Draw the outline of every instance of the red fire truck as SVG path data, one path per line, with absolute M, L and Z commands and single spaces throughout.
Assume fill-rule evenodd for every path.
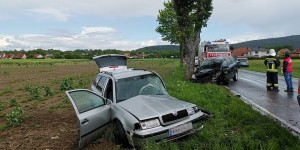
M 201 42 L 198 53 L 199 64 L 201 64 L 204 59 L 222 56 L 231 56 L 232 50 L 232 48 L 229 43 L 224 39 L 220 39 L 222 40 L 211 41 L 213 42 L 207 41 Z

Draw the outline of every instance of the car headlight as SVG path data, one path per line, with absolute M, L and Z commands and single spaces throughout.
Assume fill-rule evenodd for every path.
M 150 119 L 152 120 L 143 121 L 140 123 L 141 129 L 148 129 L 153 128 L 159 126 L 160 126 L 159 120 L 157 119 Z
M 187 109 L 188 115 L 192 115 L 199 111 L 199 110 L 197 106 L 193 107 Z

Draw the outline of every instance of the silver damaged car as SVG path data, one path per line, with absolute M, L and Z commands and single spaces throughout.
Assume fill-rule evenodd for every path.
M 128 69 L 126 56 L 120 55 L 115 55 L 102 55 L 93 58 L 98 66 L 100 72 L 92 83 L 91 90 L 81 89 L 71 90 L 66 92 L 75 110 L 77 116 L 79 131 L 79 147 L 83 147 L 101 136 L 102 133 L 107 127 L 112 122 L 116 129 L 115 135 L 123 146 L 138 146 L 146 140 L 151 140 L 159 142 L 173 140 L 190 134 L 202 128 L 204 120 L 211 116 L 209 112 L 198 107 L 194 104 L 176 99 L 168 94 L 164 83 L 159 75 L 154 72 L 138 69 Z

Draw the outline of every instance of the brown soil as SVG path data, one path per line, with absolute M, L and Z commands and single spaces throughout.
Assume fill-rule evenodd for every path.
M 88 88 L 91 82 L 96 75 L 98 70 L 94 62 L 83 62 L 79 63 L 71 63 L 48 65 L 32 65 L 28 66 L 8 65 L 0 65 L 0 103 L 5 106 L 3 111 L 0 110 L 0 126 L 4 126 L 6 122 L 6 114 L 12 111 L 14 107 L 10 105 L 10 101 L 14 98 L 24 111 L 24 115 L 23 122 L 19 126 L 6 129 L 0 131 L 0 149 L 65 149 L 77 149 L 77 121 L 75 113 L 72 106 L 65 97 L 65 93 L 59 90 L 61 82 L 63 78 L 73 78 L 75 87 L 84 88 Z M 91 144 L 84 149 L 112 149 L 116 147 L 112 142 L 103 138 Z M 30 85 L 33 87 L 40 87 L 40 94 L 42 98 L 35 100 L 25 88 Z M 42 86 L 48 85 L 53 90 L 53 95 L 49 97 L 44 96 L 44 90 Z M 79 83 L 81 79 L 84 84 L 80 85 Z

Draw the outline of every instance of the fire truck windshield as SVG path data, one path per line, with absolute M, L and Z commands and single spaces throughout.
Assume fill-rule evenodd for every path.
M 206 45 L 205 48 L 207 52 L 229 52 L 230 50 L 229 49 L 229 45 L 225 44 L 213 44 L 211 45 Z

